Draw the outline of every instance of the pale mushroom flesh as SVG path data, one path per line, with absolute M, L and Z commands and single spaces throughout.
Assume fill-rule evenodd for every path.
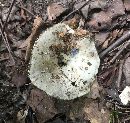
M 90 91 L 91 86 L 95 80 L 96 78 L 96 74 L 98 73 L 98 69 L 100 64 L 100 60 L 93 40 L 90 35 L 86 34 L 81 35 L 75 32 L 79 32 L 72 29 L 67 25 L 62 23 L 59 23 L 50 28 L 41 34 L 37 41 L 36 41 L 32 51 L 32 57 L 30 63 L 30 65 L 29 76 L 33 84 L 39 88 L 40 89 L 44 91 L 49 95 L 54 97 L 57 98 L 65 100 L 70 100 L 84 95 L 89 93 Z

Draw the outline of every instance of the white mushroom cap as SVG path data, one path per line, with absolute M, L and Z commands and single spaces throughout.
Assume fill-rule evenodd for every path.
M 86 35 L 82 36 L 76 36 L 76 35 L 75 31 L 71 29 L 68 25 L 61 23 L 59 23 L 50 28 L 46 31 L 41 34 L 39 38 L 36 42 L 32 51 L 32 56 L 30 64 L 29 76 L 33 84 L 39 88 L 40 89 L 44 91 L 49 95 L 60 99 L 69 100 L 82 96 L 88 93 L 89 93 L 91 84 L 94 82 L 100 64 L 100 60 L 94 43 L 89 36 Z

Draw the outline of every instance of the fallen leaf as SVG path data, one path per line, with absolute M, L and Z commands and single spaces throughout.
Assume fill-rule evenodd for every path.
M 89 5 L 85 5 L 87 6 L 84 6 L 81 10 L 82 13 L 85 18 L 87 19 L 88 17 Z M 85 1 L 83 2 L 79 2 L 74 5 L 74 7 L 77 11 L 78 10 L 87 2 Z
M 109 34 L 108 32 L 100 32 L 95 34 L 96 46 L 99 46 L 104 43 L 107 38 L 108 38 Z
M 102 107 L 102 109 L 99 109 L 98 104 L 99 103 L 92 101 L 94 102 L 92 102 L 88 104 L 84 107 L 84 113 L 85 119 L 89 120 L 87 119 L 89 119 L 91 123 L 109 123 L 109 120 L 110 114 L 108 110 Z
M 33 89 L 32 88 L 31 93 L 27 101 L 27 104 L 32 108 L 35 113 L 39 123 L 42 123 L 54 117 L 57 113 L 57 111 L 54 106 L 54 103 L 51 97 L 50 97 L 44 92 L 38 89 Z
M 105 5 L 103 10 L 97 13 L 98 12 L 93 13 L 91 18 L 87 25 L 92 29 L 97 31 L 98 30 L 110 29 L 110 27 L 111 27 L 116 23 L 117 25 L 117 22 L 114 23 L 114 19 L 122 16 L 125 14 L 125 10 L 122 0 L 116 0 L 112 1 L 107 2 L 107 4 Z
M 109 15 L 105 13 L 107 12 L 102 11 L 98 13 L 95 13 L 93 14 L 91 20 L 86 24 L 91 28 L 89 29 L 97 30 L 108 29 L 108 26 L 110 29 L 111 25 L 111 22 L 112 20 L 110 16 L 107 16 Z
M 105 6 L 107 2 L 103 0 L 99 0 L 95 1 L 90 1 L 89 4 L 88 4 L 81 9 L 81 11 L 85 19 L 88 19 L 88 16 L 89 12 L 93 11 L 95 9 L 96 11 L 96 8 L 98 12 L 99 9 L 103 9 Z M 82 6 L 87 2 L 85 1 L 80 1 L 74 5 L 74 8 L 78 10 L 78 9 L 82 8 L 80 7 Z
M 54 20 L 68 9 L 66 8 L 62 5 L 59 3 L 53 3 L 51 4 L 47 7 L 47 9 L 48 19 L 52 21 L 53 20 Z
M 130 11 L 130 0 L 124 0 L 124 4 L 126 11 Z
M 101 88 L 98 83 L 99 82 L 95 81 L 91 88 L 90 95 L 91 98 L 94 99 L 100 98 L 100 94 L 99 93 L 101 89 Z

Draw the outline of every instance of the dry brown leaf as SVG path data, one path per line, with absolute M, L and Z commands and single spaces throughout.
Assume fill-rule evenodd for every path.
M 92 17 L 88 23 L 88 26 L 92 29 L 97 31 L 100 30 L 109 29 L 113 26 L 118 24 L 117 23 L 116 20 L 114 23 L 114 20 L 115 18 L 123 16 L 125 14 L 125 10 L 122 0 L 116 0 L 112 1 L 106 2 L 106 5 L 103 7 L 107 9 L 104 9 L 101 11 L 97 13 L 96 10 L 94 14 L 92 14 Z
M 42 123 L 52 118 L 57 114 L 57 110 L 55 108 L 54 103 L 51 97 L 50 97 L 44 92 L 38 89 L 32 89 L 31 92 L 30 97 L 28 99 L 27 103 L 31 108 L 32 106 L 33 111 L 35 111 L 36 115 L 37 118 L 39 123 Z
M 130 11 L 130 0 L 124 0 L 124 4 L 126 11 Z
M 81 10 L 81 11 L 83 15 L 86 19 L 88 18 L 89 6 L 90 5 L 88 5 L 84 6 Z M 74 5 L 74 8 L 77 10 L 81 8 L 81 6 L 82 6 L 87 2 L 85 1 L 81 1 L 77 3 Z
M 99 46 L 104 43 L 107 38 L 108 38 L 109 34 L 108 32 L 100 32 L 95 34 L 96 46 Z
M 54 20 L 64 12 L 68 9 L 67 8 L 63 8 L 65 7 L 59 3 L 53 3 L 51 4 L 47 7 L 48 19 L 52 21 L 53 20 Z
M 102 11 L 98 13 L 94 13 L 92 16 L 92 18 L 88 23 L 88 25 L 91 29 L 98 30 L 106 29 L 111 26 L 111 22 L 112 20 L 110 16 L 107 16 L 109 15 L 105 13 L 107 12 Z
M 95 81 L 91 88 L 90 97 L 93 99 L 101 98 L 100 97 L 99 91 L 100 93 L 101 88 L 98 83 L 99 82 Z
M 109 123 L 109 117 L 110 119 L 109 113 L 110 115 L 109 111 L 103 108 L 101 109 L 99 109 L 98 104 L 98 103 L 93 101 L 93 102 L 90 103 L 86 105 L 84 109 L 84 113 L 85 119 L 89 120 L 87 119 L 89 119 L 91 123 Z

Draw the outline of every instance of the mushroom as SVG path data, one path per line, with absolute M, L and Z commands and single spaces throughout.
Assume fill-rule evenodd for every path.
M 74 30 L 72 29 L 67 25 L 63 23 L 59 23 L 48 29 L 44 32 L 43 32 L 35 43 L 32 52 L 32 59 L 31 57 L 30 65 L 29 76 L 33 84 L 40 89 L 44 91 L 49 95 L 59 99 L 68 100 L 83 96 L 84 95 L 89 93 L 92 85 L 96 78 L 96 74 L 98 73 L 98 69 L 100 64 L 100 60 L 97 51 L 95 47 L 94 41 L 91 37 L 87 32 L 86 30 L 78 29 Z

